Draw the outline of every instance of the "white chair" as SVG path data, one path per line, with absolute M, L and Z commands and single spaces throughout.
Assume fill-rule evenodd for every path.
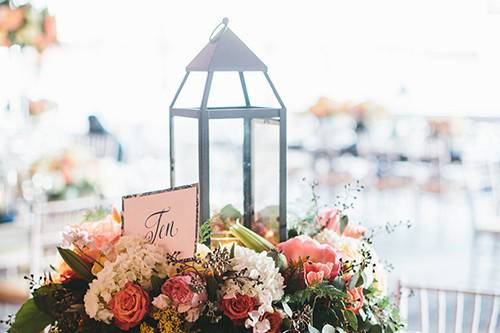
M 496 123 L 485 123 L 477 122 L 467 140 L 462 153 L 463 159 L 464 177 L 474 231 L 500 234 L 500 148 L 499 144 L 500 136 L 498 132 L 500 125 Z
M 481 332 L 490 333 L 494 333 L 499 332 L 500 328 L 498 322 L 500 303 L 500 293 L 479 292 L 470 290 L 458 290 L 443 288 L 432 288 L 415 285 L 405 284 L 400 281 L 398 285 L 397 298 L 399 305 L 401 316 L 409 322 L 410 330 L 416 329 L 413 325 L 415 321 L 419 321 L 419 330 L 423 333 L 436 332 L 440 333 L 451 332 L 459 333 L 466 332 L 477 333 Z
M 77 137 L 76 142 L 86 147 L 98 158 L 110 157 L 114 159 L 118 159 L 120 148 L 119 144 L 115 137 L 111 135 L 107 134 L 88 134 Z
M 75 224 L 81 222 L 86 212 L 97 207 L 107 207 L 110 203 L 107 201 L 103 201 L 96 197 L 89 197 L 63 201 L 40 203 L 34 204 L 33 209 L 31 225 L 31 247 L 30 252 L 31 258 L 31 271 L 35 274 L 40 273 L 48 269 L 50 264 L 53 264 L 57 252 L 56 247 L 62 240 L 62 233 L 66 225 Z

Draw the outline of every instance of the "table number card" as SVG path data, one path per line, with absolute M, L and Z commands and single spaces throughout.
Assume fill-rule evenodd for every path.
M 198 188 L 197 184 L 189 185 L 165 190 L 125 196 L 122 199 L 122 208 L 123 212 L 122 231 L 124 235 L 140 235 L 152 243 L 163 246 L 171 253 L 175 251 L 180 251 L 179 259 L 193 258 L 196 252 L 196 246 L 198 234 Z

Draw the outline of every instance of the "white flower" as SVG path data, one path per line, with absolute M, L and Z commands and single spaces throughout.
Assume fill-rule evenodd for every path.
M 267 319 L 260 320 L 261 314 L 257 311 L 253 311 L 249 313 L 249 317 L 245 322 L 245 327 L 248 328 L 252 327 L 253 329 L 253 333 L 264 333 L 268 332 L 271 328 L 271 326 L 269 320 Z
M 97 274 L 97 278 L 89 284 L 89 288 L 84 298 L 85 310 L 90 317 L 103 322 L 110 323 L 113 318 L 112 314 L 107 307 L 108 302 L 112 299 L 113 295 L 124 287 L 127 282 L 131 282 L 136 283 L 147 290 L 151 288 L 151 279 L 152 275 L 157 275 L 161 278 L 165 278 L 170 268 L 165 260 L 166 250 L 162 247 L 151 244 L 141 238 L 130 236 L 123 236 L 115 248 L 117 255 L 115 261 L 111 262 L 106 262 L 103 269 Z
M 261 316 L 266 312 L 273 312 L 272 301 L 278 301 L 284 296 L 284 279 L 272 258 L 268 257 L 266 252 L 258 253 L 250 249 L 236 245 L 234 253 L 234 257 L 232 260 L 232 269 L 248 279 L 244 284 L 238 283 L 233 279 L 227 279 L 221 290 L 224 298 L 230 298 L 234 297 L 238 294 L 246 295 L 257 298 L 259 306 L 258 311 Z
M 326 229 L 313 237 L 321 243 L 329 244 L 339 251 L 341 256 L 344 260 L 355 261 L 353 260 L 359 261 L 363 260 L 362 250 L 371 253 L 371 264 L 362 272 L 363 280 L 363 287 L 368 288 L 373 284 L 382 294 L 386 294 L 387 290 L 387 279 L 385 271 L 374 248 L 364 240 L 339 235 L 334 231 Z
M 73 244 L 77 247 L 82 248 L 89 243 L 89 234 L 87 230 L 81 229 L 77 224 L 72 226 L 66 226 L 63 232 L 63 239 L 62 246 L 65 248 L 70 248 Z

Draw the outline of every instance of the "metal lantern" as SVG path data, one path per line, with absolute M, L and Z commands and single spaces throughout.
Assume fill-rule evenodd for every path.
M 267 66 L 228 28 L 228 19 L 224 18 L 222 22 L 215 28 L 210 37 L 209 42 L 189 64 L 186 69 L 186 73 L 176 93 L 170 106 L 170 174 L 171 186 L 175 186 L 176 164 L 174 146 L 174 133 L 175 117 L 182 117 L 198 119 L 198 168 L 200 203 L 200 221 L 207 221 L 210 217 L 210 180 L 209 163 L 210 159 L 209 140 L 209 124 L 210 120 L 231 119 L 242 119 L 244 131 L 243 136 L 243 190 L 244 224 L 249 227 L 255 215 L 254 206 L 254 171 L 252 139 L 253 132 L 252 121 L 258 119 L 277 123 L 279 127 L 279 232 L 280 240 L 286 240 L 286 192 L 287 186 L 286 163 L 286 109 L 268 74 Z M 212 80 L 215 72 L 234 72 L 238 74 L 245 105 L 230 107 L 211 107 L 207 105 L 212 84 Z M 245 72 L 261 72 L 270 88 L 280 107 L 269 107 L 253 105 L 250 97 L 245 78 Z M 206 79 L 202 99 L 199 106 L 190 108 L 182 108 L 176 107 L 176 102 L 191 72 L 206 72 Z

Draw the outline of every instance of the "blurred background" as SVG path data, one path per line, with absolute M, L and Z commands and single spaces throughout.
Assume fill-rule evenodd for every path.
M 391 292 L 397 293 L 396 283 L 429 288 L 429 297 L 415 296 L 408 310 L 411 328 L 422 330 L 422 309 L 440 301 L 440 290 L 465 292 L 465 305 L 477 310 L 477 292 L 482 293 L 483 311 L 479 322 L 498 317 L 498 305 L 487 298 L 500 292 L 500 42 L 500 0 L 316 1 L 312 2 L 270 1 L 237 2 L 233 1 L 62 1 L 0 1 L 0 318 L 15 310 L 28 292 L 21 276 L 31 271 L 40 272 L 46 267 L 64 224 L 77 221 L 86 209 L 98 205 L 118 204 L 122 195 L 169 187 L 168 107 L 185 73 L 185 67 L 207 43 L 210 33 L 225 15 L 230 18 L 230 28 L 263 60 L 288 110 L 288 200 L 291 213 L 301 208 L 297 200 L 310 200 L 310 184 L 315 182 L 321 204 L 332 204 L 347 184 L 359 181 L 366 187 L 356 201 L 351 220 L 378 231 L 374 244 L 391 270 Z M 242 124 L 226 119 L 211 126 L 212 209 L 218 209 L 229 203 L 242 208 Z M 278 130 L 272 126 L 261 126 L 255 133 L 257 210 L 271 209 L 278 199 Z M 178 184 L 195 182 L 197 173 L 197 135 L 195 123 L 185 120 L 176 124 Z M 239 99 L 239 82 L 228 76 L 215 77 L 211 100 L 232 102 Z M 187 103 L 200 106 L 203 78 L 188 87 Z M 266 86 L 255 79 L 251 86 L 252 95 L 266 103 L 272 101 Z M 449 312 L 458 302 L 452 300 Z

